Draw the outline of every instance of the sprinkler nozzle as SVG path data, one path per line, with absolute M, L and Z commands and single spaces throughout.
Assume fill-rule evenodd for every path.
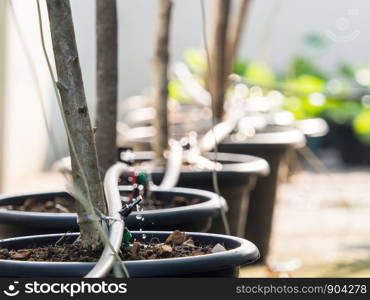
M 142 201 L 142 197 L 140 195 L 139 197 L 135 198 L 132 203 L 126 204 L 119 213 L 121 214 L 123 218 L 125 218 L 129 216 L 129 215 L 132 211 L 134 207 Z

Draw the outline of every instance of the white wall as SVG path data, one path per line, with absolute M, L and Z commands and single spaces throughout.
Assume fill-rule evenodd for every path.
M 325 68 L 333 68 L 336 62 L 344 60 L 363 63 L 370 63 L 370 28 L 367 13 L 370 9 L 370 1 L 358 0 L 349 1 L 345 0 L 254 0 L 240 51 L 240 56 L 256 59 L 262 58 L 275 68 L 282 69 L 292 55 L 300 50 L 303 37 L 308 33 L 315 32 L 323 35 L 327 40 L 327 52 L 320 57 L 320 64 Z M 133 1 L 119 1 L 120 43 L 120 97 L 126 97 L 140 92 L 150 85 L 152 72 L 151 60 L 153 53 L 156 5 L 157 0 L 137 0 Z M 174 0 L 174 18 L 171 39 L 171 51 L 173 60 L 181 59 L 185 49 L 189 47 L 201 47 L 201 29 L 200 0 Z M 94 59 L 95 55 L 94 34 L 94 1 L 86 0 L 72 0 L 76 28 L 82 64 L 87 91 L 89 98 L 94 99 Z M 328 31 L 332 32 L 338 39 L 348 37 L 348 42 L 337 42 L 329 37 Z M 351 40 L 351 33 L 361 32 L 355 39 Z M 337 21 L 343 30 L 337 29 Z M 208 5 L 212 0 L 204 0 Z
M 32 179 L 35 173 L 42 168 L 48 146 L 45 129 L 41 112 L 39 99 L 44 98 L 47 110 L 50 96 L 45 63 L 42 58 L 36 19 L 36 10 L 35 1 L 24 1 L 18 0 L 13 2 L 17 17 L 24 31 L 24 40 L 28 48 L 28 52 L 32 61 L 36 67 L 36 71 L 41 91 L 41 96 L 37 93 L 35 77 L 30 68 L 16 28 L 16 24 L 7 1 L 5 6 L 6 18 L 6 31 L 0 43 L 4 51 L 4 63 L 3 68 L 4 88 L 2 94 L 5 107 L 3 113 L 4 126 L 3 149 L 3 191 L 15 190 L 18 184 L 24 184 Z
M 370 28 L 367 13 L 370 9 L 370 1 L 358 0 L 254 0 L 240 52 L 241 56 L 256 59 L 263 59 L 276 69 L 283 69 L 290 57 L 301 49 L 302 39 L 305 34 L 312 32 L 319 33 L 327 37 L 327 52 L 320 55 L 320 65 L 325 68 L 332 69 L 338 61 L 342 60 L 361 63 L 370 63 Z M 6 43 L 6 98 L 7 104 L 6 133 L 5 142 L 6 146 L 5 157 L 7 179 L 16 183 L 18 176 L 30 174 L 42 168 L 44 155 L 50 150 L 40 111 L 38 96 L 34 87 L 34 79 L 28 68 L 8 10 L 8 39 L 0 41 L 0 45 Z M 141 0 L 129 1 L 119 0 L 119 24 L 120 98 L 140 93 L 150 86 L 153 68 L 151 62 L 153 52 L 156 6 L 157 0 Z M 71 0 L 84 81 L 91 113 L 94 109 L 95 93 L 95 11 L 95 0 Z M 13 0 L 34 61 L 45 99 L 49 99 L 51 122 L 60 145 L 65 144 L 63 139 L 64 135 L 41 50 L 36 15 L 35 1 L 21 0 Z M 171 41 L 172 60 L 181 59 L 185 48 L 201 46 L 201 21 L 199 0 L 174 0 L 174 14 Z M 206 0 L 208 7 L 212 0 Z M 339 42 L 344 38 L 345 42 Z
M 291 55 L 298 52 L 302 43 L 302 39 L 306 34 L 314 32 L 322 35 L 327 41 L 327 52 L 320 57 L 319 64 L 324 68 L 332 69 L 338 61 L 347 61 L 358 63 L 370 63 L 370 56 L 369 52 L 370 44 L 370 30 L 367 12 L 370 8 L 370 2 L 361 0 L 322 0 L 276 0 L 272 1 L 262 0 L 255 0 L 241 52 L 245 56 L 256 58 L 262 50 L 260 45 L 266 23 L 270 22 L 265 19 L 270 17 L 271 9 L 277 2 L 281 4 L 277 14 L 274 18 L 270 31 L 270 38 L 267 45 L 268 49 L 267 61 L 276 68 L 284 68 Z

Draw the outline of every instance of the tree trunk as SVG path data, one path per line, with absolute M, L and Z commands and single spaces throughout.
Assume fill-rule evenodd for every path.
M 94 207 L 104 213 L 106 212 L 103 189 L 100 175 L 98 169 L 97 157 L 93 133 L 87 106 L 77 49 L 70 5 L 69 0 L 47 0 L 47 4 L 54 55 L 58 79 L 58 88 L 61 98 L 63 110 L 62 114 L 64 115 L 69 135 L 69 142 L 73 174 L 73 180 L 75 191 L 82 195 L 82 199 L 87 199 L 85 206 L 76 201 L 76 206 L 79 219 L 84 221 L 79 224 L 80 228 L 82 247 L 95 249 L 101 245 L 101 241 L 96 231 L 97 221 L 92 221 L 90 217 Z M 74 149 L 70 145 L 74 144 Z M 87 182 L 84 182 L 84 176 Z
M 227 73 L 230 74 L 233 72 L 233 67 L 237 52 L 240 42 L 244 27 L 250 4 L 252 0 L 239 0 L 239 5 L 236 9 L 236 16 L 237 17 L 233 18 L 232 24 L 229 28 L 229 35 L 227 51 Z
M 155 121 L 156 134 L 154 143 L 155 155 L 157 164 L 164 164 L 163 152 L 168 148 L 168 129 L 167 112 L 168 90 L 168 76 L 169 54 L 168 48 L 169 46 L 170 24 L 172 1 L 170 0 L 160 0 L 160 5 L 157 23 L 155 58 L 155 103 L 156 113 L 157 113 Z
M 226 88 L 227 74 L 226 67 L 226 60 L 227 34 L 229 14 L 231 4 L 231 0 L 214 0 L 213 25 L 213 30 L 211 38 L 210 53 L 210 65 L 207 73 L 210 78 L 209 83 L 209 87 L 212 98 L 214 115 L 217 122 L 222 121 L 224 110 L 224 99 Z
M 97 46 L 97 95 L 96 118 L 96 131 L 95 136 L 99 165 L 102 178 L 107 169 L 117 161 L 116 131 L 117 113 L 118 65 L 117 58 L 118 56 L 117 51 L 118 47 L 117 36 L 117 21 L 116 0 L 96 0 L 96 24 Z

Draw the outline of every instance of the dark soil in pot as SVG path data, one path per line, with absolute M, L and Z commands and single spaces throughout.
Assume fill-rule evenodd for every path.
M 132 233 L 136 243 L 130 244 L 130 248 L 123 250 L 122 258 L 131 260 L 124 261 L 131 277 L 191 277 L 206 276 L 237 277 L 240 266 L 254 262 L 259 256 L 258 250 L 251 242 L 238 238 L 212 234 L 190 233 L 152 232 L 141 231 Z M 53 234 L 0 240 L 0 277 L 82 277 L 93 267 L 94 262 L 100 254 L 90 253 L 84 260 L 89 262 L 71 261 L 70 254 L 66 262 L 59 262 L 63 259 L 56 262 L 50 261 L 50 258 L 62 257 L 65 250 L 68 254 L 79 252 L 80 258 L 82 251 L 71 245 L 77 238 L 78 234 Z M 35 257 L 37 252 L 39 256 Z
M 217 171 L 218 183 L 221 195 L 227 200 L 229 209 L 227 216 L 232 235 L 244 237 L 245 222 L 248 209 L 250 191 L 254 188 L 257 177 L 267 174 L 269 169 L 266 161 L 257 157 L 224 153 L 217 153 L 217 156 L 213 153 L 207 153 L 208 158 L 212 160 L 217 157 L 217 161 L 222 164 L 222 169 Z M 213 180 L 213 170 L 201 170 L 193 169 L 188 166 L 184 166 L 184 170 L 180 173 L 180 177 L 177 186 L 195 188 L 210 191 L 214 191 Z M 145 162 L 150 160 L 154 157 L 154 152 L 135 152 L 135 156 L 136 162 Z M 225 233 L 224 226 L 220 217 L 214 220 L 210 232 L 221 233 Z M 154 183 L 159 184 L 163 178 L 164 174 L 163 169 L 158 168 L 153 171 L 152 176 Z
M 251 193 L 251 199 L 247 217 L 244 237 L 256 244 L 260 251 L 262 261 L 266 259 L 268 254 L 273 218 L 274 209 L 279 179 L 279 173 L 282 168 L 288 166 L 282 166 L 285 157 L 289 151 L 295 148 L 303 147 L 305 143 L 305 139 L 302 133 L 295 129 L 277 126 L 266 127 L 265 132 L 257 133 L 255 136 L 244 141 L 237 142 L 230 139 L 225 141 L 218 146 L 219 151 L 231 153 L 257 155 L 265 159 L 270 165 L 270 175 L 258 179 L 255 189 Z
M 193 241 L 192 237 L 183 232 L 176 230 L 167 237 L 164 242 L 160 242 L 157 238 L 147 241 L 145 235 L 141 240 L 133 239 L 129 246 L 122 246 L 120 250 L 120 257 L 123 261 L 157 259 L 194 256 L 215 253 L 218 251 L 226 251 L 225 247 L 219 244 L 213 245 L 207 244 L 203 244 Z M 73 261 L 82 262 L 97 262 L 102 253 L 102 248 L 93 250 L 82 248 L 81 244 L 78 240 L 72 243 L 68 237 L 63 237 L 54 244 L 38 247 L 29 247 L 21 249 L 14 249 L 0 248 L 0 259 L 10 260 L 33 261 L 71 262 Z
M 142 211 L 133 211 L 126 221 L 127 226 L 132 230 L 172 230 L 205 231 L 209 229 L 213 218 L 219 214 L 221 206 L 225 206 L 225 200 L 221 199 L 215 194 L 206 191 L 191 189 L 179 188 L 175 188 L 168 190 L 157 188 L 153 188 L 152 192 L 153 198 L 149 203 L 150 207 L 160 207 L 159 202 L 162 202 L 161 208 L 155 209 L 149 209 Z M 4 196 L 0 198 L 0 238 L 22 235 L 74 231 L 78 230 L 76 213 L 52 212 L 44 212 L 11 210 L 5 209 L 11 205 L 21 209 L 27 207 L 26 202 L 33 203 L 32 207 L 49 210 L 56 210 L 56 205 L 48 207 L 49 204 L 56 204 L 60 199 L 74 201 L 67 192 L 55 192 L 51 193 L 27 194 L 22 195 Z M 131 187 L 121 185 L 120 189 L 122 195 L 126 194 L 131 191 Z

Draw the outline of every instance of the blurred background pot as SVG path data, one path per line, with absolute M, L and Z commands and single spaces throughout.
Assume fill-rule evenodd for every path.
M 287 127 L 277 126 L 268 126 L 262 131 L 257 133 L 253 136 L 242 141 L 237 141 L 230 139 L 219 144 L 218 149 L 223 152 L 244 154 L 257 155 L 265 159 L 268 163 L 270 167 L 270 173 L 268 176 L 259 178 L 255 188 L 250 194 L 251 199 L 247 217 L 244 237 L 249 239 L 256 244 L 260 251 L 262 260 L 265 261 L 268 254 L 273 220 L 273 216 L 279 180 L 279 173 L 284 164 L 284 157 L 293 149 L 305 146 L 305 138 L 301 131 Z

